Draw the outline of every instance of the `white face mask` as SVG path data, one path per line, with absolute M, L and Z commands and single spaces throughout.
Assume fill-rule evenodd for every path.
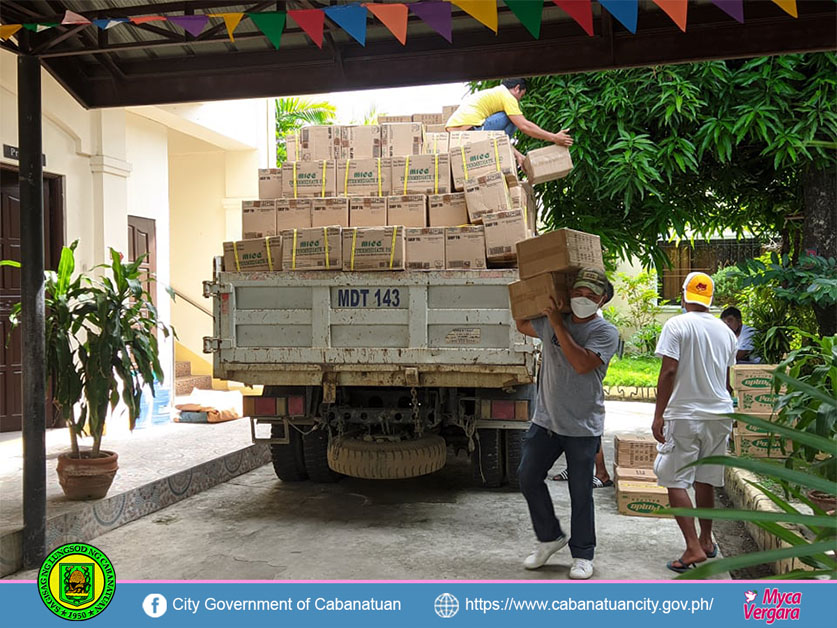
M 599 307 L 596 303 L 585 297 L 576 297 L 571 299 L 571 303 L 570 303 L 573 314 L 580 319 L 584 319 L 589 317 L 595 315 Z

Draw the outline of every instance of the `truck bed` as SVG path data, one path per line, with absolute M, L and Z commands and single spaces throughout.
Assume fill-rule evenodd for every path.
M 509 387 L 533 382 L 535 344 L 517 331 L 509 309 L 507 285 L 518 278 L 516 269 L 503 270 L 406 272 L 216 272 L 214 282 L 205 282 L 205 296 L 213 296 L 214 337 L 205 339 L 205 351 L 214 353 L 214 376 L 254 384 L 297 386 L 328 384 L 343 386 L 440 386 Z

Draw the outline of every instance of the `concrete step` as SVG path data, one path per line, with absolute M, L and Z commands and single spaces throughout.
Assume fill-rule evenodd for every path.
M 175 380 L 175 395 L 187 395 L 195 388 L 206 390 L 212 390 L 212 377 L 208 375 L 192 375 L 185 377 L 177 377 Z
M 180 377 L 191 376 L 191 362 L 187 361 L 175 361 L 175 377 L 179 378 Z

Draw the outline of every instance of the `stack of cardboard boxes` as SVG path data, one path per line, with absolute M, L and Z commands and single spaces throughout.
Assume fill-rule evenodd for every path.
M 733 382 L 738 401 L 737 412 L 756 416 L 770 420 L 778 395 L 773 392 L 773 374 L 777 365 L 762 365 L 736 365 L 733 369 Z M 791 443 L 752 425 L 748 425 L 742 421 L 736 421 L 733 433 L 734 451 L 736 455 L 746 455 L 751 457 L 786 458 L 791 449 Z
M 664 517 L 669 515 L 658 514 L 660 510 L 669 507 L 667 489 L 657 485 L 657 478 L 653 471 L 653 467 L 657 454 L 656 441 L 651 437 L 641 437 L 617 435 L 614 440 L 614 446 L 616 461 L 615 478 L 618 512 L 623 515 L 650 517 Z

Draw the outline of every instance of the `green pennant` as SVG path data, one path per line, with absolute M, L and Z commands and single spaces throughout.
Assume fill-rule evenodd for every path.
M 536 40 L 539 39 L 542 19 L 543 2 L 539 0 L 535 1 L 531 0 L 505 0 L 505 3 Z
M 26 23 L 22 26 L 28 30 L 37 33 L 58 26 L 58 23 Z
M 280 46 L 281 37 L 286 21 L 286 12 L 261 12 L 259 13 L 247 13 L 259 29 L 269 40 L 274 46 L 278 50 Z

